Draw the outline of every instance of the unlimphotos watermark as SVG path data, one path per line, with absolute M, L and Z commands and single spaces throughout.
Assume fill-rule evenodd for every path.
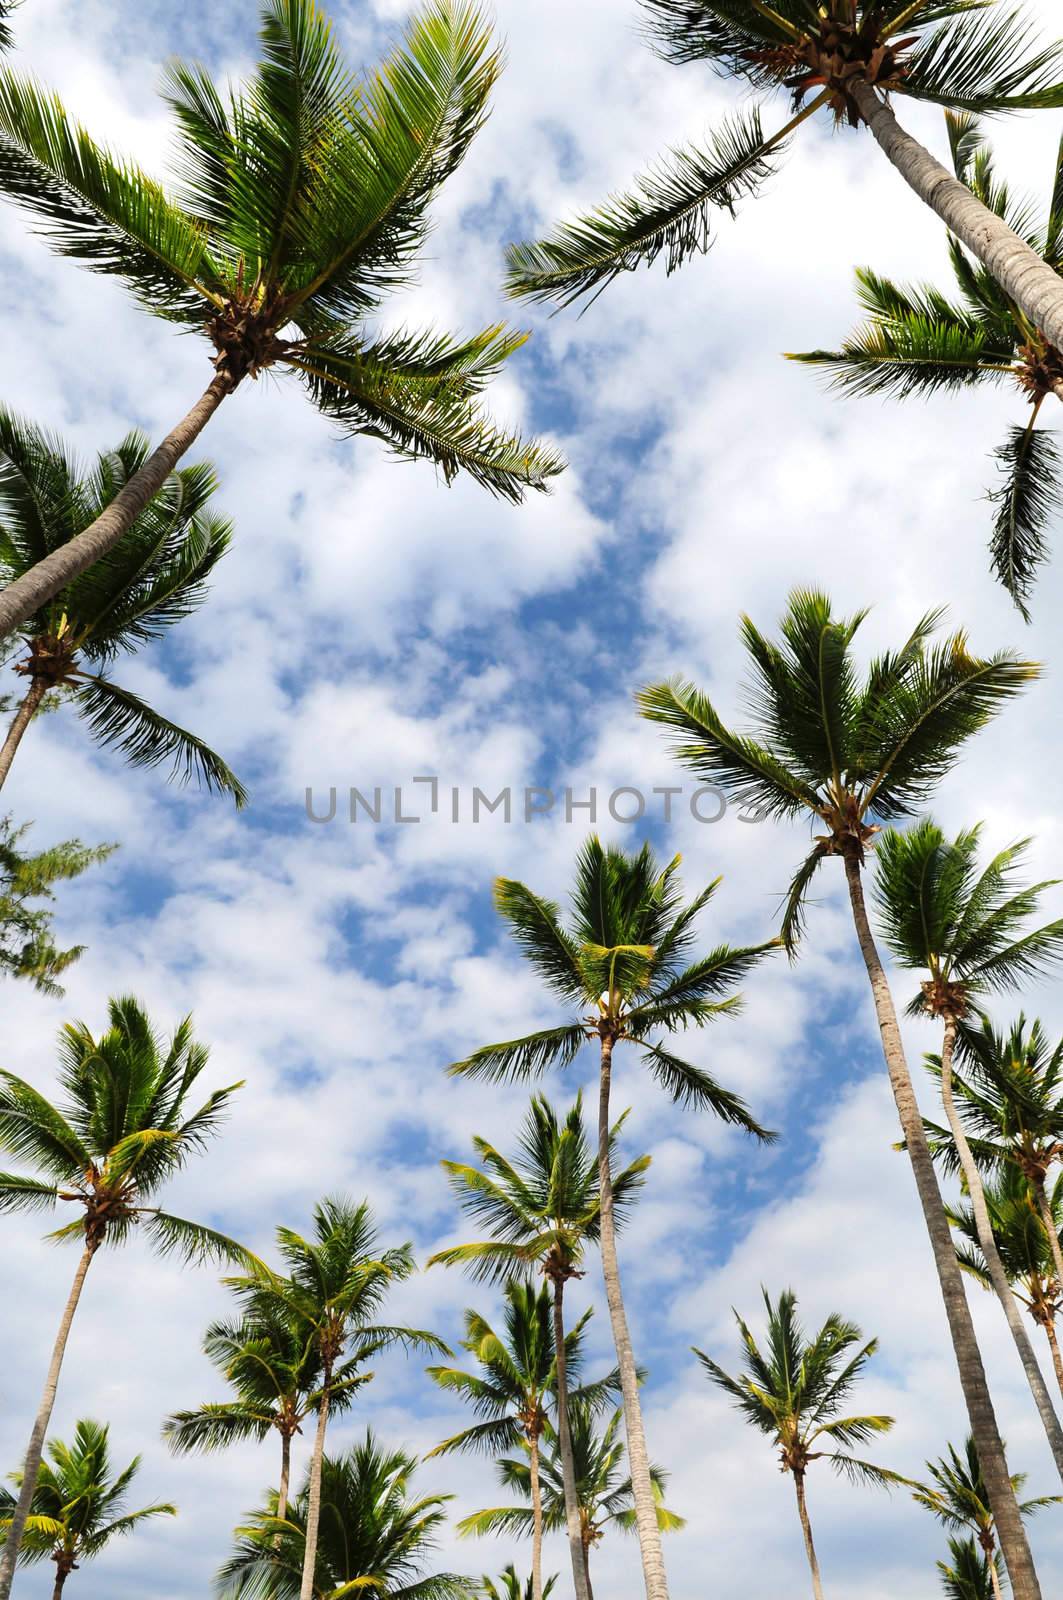
M 688 790 L 685 786 L 653 786 L 648 791 L 631 784 L 606 791 L 592 785 L 582 792 L 568 786 L 558 790 L 536 785 L 507 785 L 494 794 L 477 785 L 445 785 L 437 775 L 416 775 L 397 785 L 376 785 L 369 789 L 328 787 L 327 800 L 311 786 L 305 788 L 305 810 L 309 821 L 323 825 L 337 820 L 374 825 L 415 824 L 435 818 L 454 824 L 479 824 L 486 819 L 528 823 L 550 816 L 594 826 L 607 817 L 620 824 L 641 822 L 650 814 L 669 824 L 683 808 L 699 824 L 716 824 L 733 810 L 742 823 L 761 823 L 769 813 L 755 806 L 731 803 L 721 787 L 709 784 Z

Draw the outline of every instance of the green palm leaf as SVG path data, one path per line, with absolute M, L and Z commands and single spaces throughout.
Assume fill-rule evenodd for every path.
M 209 789 L 230 794 L 239 810 L 247 803 L 247 791 L 224 762 L 201 739 L 166 719 L 133 693 L 98 675 L 79 674 L 75 697 L 78 708 L 99 744 L 116 746 L 131 765 L 153 767 L 171 761 L 173 777 L 186 784 L 195 776 Z
M 1048 556 L 1047 530 L 1063 509 L 1063 480 L 1059 448 L 1052 433 L 1034 427 L 1032 418 L 1027 428 L 1010 427 L 1007 441 L 993 453 L 1002 481 L 987 497 L 994 508 L 994 524 L 990 550 L 993 569 L 1026 621 L 1030 620 L 1027 602 L 1041 566 Z

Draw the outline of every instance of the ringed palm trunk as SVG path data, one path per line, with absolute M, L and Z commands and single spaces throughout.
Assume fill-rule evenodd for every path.
M 937 161 L 924 146 L 901 127 L 892 110 L 873 86 L 861 79 L 852 80 L 851 93 L 876 142 L 904 180 L 974 254 L 1054 348 L 1063 350 L 1063 279 L 1034 250 Z
M 587 1578 L 568 1407 L 567 1357 L 565 1343 L 563 1306 L 564 1280 L 559 1277 L 554 1281 L 553 1318 L 557 1387 L 558 1436 L 561 1459 L 566 1521 L 576 1600 L 591 1600 Z
M 2 747 L 0 747 L 0 788 L 6 780 L 18 748 L 45 695 L 46 687 L 45 680 L 34 678 L 10 725 Z
M 541 1491 L 539 1433 L 533 1429 L 530 1433 L 529 1442 L 530 1463 L 529 1468 L 533 1523 L 532 1552 L 532 1590 L 533 1600 L 542 1600 L 542 1563 L 543 1515 Z
M 991 1285 L 1003 1309 L 1059 1473 L 1063 1480 L 1063 1434 L 1017 1302 L 1012 1292 L 995 1241 L 981 1177 L 955 1104 L 952 1071 L 957 1023 L 951 1018 L 946 1020 L 942 1050 L 942 1069 L 941 1082 L 943 1103 L 970 1197 L 979 1244 L 986 1262 Z
M 610 1095 L 613 1040 L 603 1036 L 601 1043 L 599 1118 L 600 1247 L 608 1307 L 621 1381 L 630 1474 L 647 1600 L 668 1600 L 668 1591 L 638 1388 L 637 1370 L 623 1300 L 616 1247 L 614 1206 L 610 1164 Z
M 39 1473 L 44 1444 L 54 1405 L 62 1365 L 71 1328 L 87 1274 L 97 1247 L 88 1242 L 83 1250 L 63 1314 L 53 1348 L 42 1396 L 22 1467 L 22 1481 L 0 1560 L 0 1600 L 9 1600 L 16 1562 Z
M 313 1600 L 320 1511 L 323 1460 L 330 1399 L 331 1367 L 327 1365 L 323 1375 L 322 1390 L 310 1468 L 307 1514 L 305 1533 L 304 1556 L 300 1590 L 300 1600 Z
M 0 641 L 75 578 L 85 571 L 116 545 L 159 490 L 175 466 L 199 436 L 233 386 L 230 380 L 217 375 L 194 405 L 96 519 L 78 535 L 55 550 L 0 592 Z
M 798 1510 L 806 1552 L 812 1579 L 813 1594 L 816 1600 L 823 1600 L 823 1592 L 820 1571 L 807 1509 L 804 1485 L 804 1473 L 796 1470 L 793 1474 Z
M 889 984 L 879 956 L 867 915 L 859 861 L 847 853 L 844 860 L 855 928 L 870 983 L 888 1073 L 932 1249 L 969 1420 L 1015 1600 L 1041 1600 L 1041 1590 L 1016 1501 L 953 1242 L 907 1063 Z

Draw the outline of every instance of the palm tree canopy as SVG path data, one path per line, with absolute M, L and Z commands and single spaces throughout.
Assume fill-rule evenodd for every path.
M 877 841 L 874 891 L 883 938 L 901 966 L 927 973 L 909 1013 L 949 1017 L 956 1023 L 967 1014 L 974 1000 L 990 992 L 1009 989 L 1038 974 L 1063 954 L 1063 918 L 1031 931 L 1028 925 L 1044 893 L 1056 880 L 1024 885 L 1017 879 L 1030 841 L 1024 840 L 1002 849 L 981 868 L 978 862 L 981 825 L 964 830 L 951 842 L 930 818 L 907 831 L 886 830 Z
M 211 572 L 230 546 L 232 525 L 208 510 L 217 482 L 212 466 L 202 464 L 177 470 L 115 548 L 62 590 L 18 629 L 18 643 L 28 653 L 14 668 L 30 681 L 67 692 L 99 743 L 116 746 L 131 764 L 151 766 L 172 762 L 172 776 L 186 782 L 194 775 L 209 788 L 229 792 L 239 807 L 247 794 L 224 762 L 199 739 L 176 726 L 97 670 L 155 640 L 203 604 Z M 101 454 L 93 471 L 87 474 L 58 439 L 0 407 L 0 583 L 11 583 L 90 525 L 147 461 L 152 449 L 144 435 L 132 432 L 113 450 Z
M 1011 383 L 1033 408 L 1027 425 L 1010 427 L 1006 442 L 994 454 L 1002 479 L 989 497 L 996 509 L 990 550 L 993 569 L 1023 613 L 1039 567 L 1047 555 L 1046 529 L 1063 508 L 1059 450 L 1052 432 L 1035 426 L 1044 399 L 1058 391 L 1063 375 L 1060 359 L 995 280 L 954 236 L 947 243 L 959 299 L 951 299 L 933 286 L 904 287 L 866 267 L 857 271 L 857 295 L 867 320 L 836 349 L 791 354 L 788 358 L 822 368 L 833 387 L 845 394 L 894 396 L 901 399 L 984 384 Z M 968 112 L 946 112 L 953 166 L 958 179 L 1057 271 L 1063 271 L 1063 142 L 1057 153 L 1047 209 L 1039 221 L 1029 203 L 1000 178 L 978 120 Z
M 127 1534 L 149 1520 L 178 1514 L 175 1505 L 157 1502 L 135 1511 L 127 1510 L 128 1491 L 142 1464 L 139 1455 L 121 1471 L 114 1471 L 110 1457 L 108 1426 L 85 1418 L 76 1424 L 72 1444 L 53 1439 L 41 1464 L 19 1553 L 19 1562 L 34 1563 L 50 1557 L 65 1572 L 100 1553 L 114 1538 Z M 0 1535 L 9 1523 L 16 1499 L 7 1491 L 0 1489 Z M 21 1484 L 21 1474 L 12 1474 L 11 1482 Z
M 578 1275 L 586 1241 L 597 1241 L 600 1231 L 598 1155 L 587 1139 L 581 1094 L 562 1120 L 544 1096 L 534 1096 L 521 1128 L 515 1155 L 509 1159 L 483 1138 L 473 1138 L 481 1168 L 444 1160 L 443 1165 L 463 1209 L 492 1235 L 488 1240 L 453 1247 L 435 1254 L 427 1264 L 464 1265 L 480 1280 L 502 1280 L 517 1270 L 540 1266 L 554 1282 Z M 614 1206 L 620 1221 L 643 1183 L 651 1159 L 644 1155 L 613 1175 Z M 612 1129 L 611 1152 L 615 1149 L 627 1114 Z
M 762 1291 L 767 1318 L 767 1344 L 763 1352 L 747 1324 L 735 1313 L 744 1348 L 745 1372 L 734 1378 L 701 1350 L 694 1351 L 711 1380 L 732 1397 L 747 1420 L 777 1446 L 784 1469 L 801 1474 L 812 1460 L 825 1459 L 841 1474 L 887 1486 L 902 1481 L 896 1474 L 852 1457 L 851 1448 L 866 1443 L 892 1429 L 894 1419 L 888 1416 L 842 1414 L 850 1394 L 877 1349 L 877 1339 L 863 1343 L 859 1328 L 832 1313 L 816 1333 L 807 1338 L 798 1318 L 796 1296 L 786 1289 L 774 1304 L 766 1291 Z
M 945 1456 L 926 1464 L 930 1480 L 925 1483 L 914 1483 L 912 1498 L 930 1512 L 950 1532 L 971 1532 L 977 1537 L 986 1536 L 985 1549 L 991 1551 L 994 1525 L 992 1513 L 973 1438 L 968 1436 L 961 1453 L 950 1443 Z M 1058 1503 L 1063 1497 L 1051 1496 L 1020 1502 L 1019 1509 L 1023 1516 L 1029 1516 L 1046 1505 Z M 1026 1474 L 1015 1474 L 1011 1480 L 1017 1495 L 1026 1481 Z
M 791 0 L 641 0 L 648 14 L 650 40 L 659 55 L 677 64 L 706 61 L 721 75 L 738 78 L 760 92 L 788 92 L 796 115 L 784 129 L 766 137 L 759 105 L 730 119 L 701 145 L 680 147 L 659 158 L 627 194 L 613 195 L 600 208 L 556 227 L 545 240 L 510 248 L 508 286 L 513 295 L 566 304 L 606 288 L 618 275 L 665 255 L 669 272 L 711 245 L 713 210 L 733 214 L 739 201 L 757 192 L 773 170 L 792 128 L 821 107 L 855 126 L 862 118 L 852 91 L 854 78 L 881 91 L 974 113 L 1063 106 L 1063 46 L 1038 44 L 1027 18 L 1007 0 L 846 0 L 830 0 L 818 6 Z
M 942 1579 L 942 1588 L 947 1600 L 995 1600 L 995 1592 L 990 1572 L 990 1561 L 981 1550 L 973 1536 L 964 1539 L 950 1538 L 948 1542 L 950 1558 L 948 1562 L 938 1561 L 937 1566 Z M 1000 1557 L 994 1555 L 992 1559 L 999 1579 L 1001 1575 Z
M 514 1565 L 510 1564 L 502 1573 L 497 1583 L 490 1577 L 485 1575 L 477 1592 L 483 1596 L 483 1600 L 533 1600 L 533 1579 L 531 1574 L 522 1585 Z M 557 1580 L 555 1575 L 544 1580 L 542 1590 L 544 1600 L 555 1588 Z
M 790 819 L 805 815 L 826 826 L 792 881 L 785 902 L 781 935 L 792 952 L 801 934 L 805 899 L 821 861 L 828 855 L 853 855 L 859 862 L 879 823 L 915 816 L 955 762 L 964 744 L 1040 673 L 1040 667 L 1006 651 L 983 659 L 972 654 L 964 631 L 934 641 L 943 613 L 927 612 L 900 648 L 874 657 L 861 675 L 852 646 L 867 611 L 836 618 L 828 595 L 817 591 L 795 590 L 780 624 L 781 642 L 766 638 L 746 615 L 740 627 L 751 670 L 748 692 L 749 732 L 732 731 L 706 694 L 678 679 L 644 688 L 636 698 L 643 715 L 669 730 L 679 761 L 705 782 L 719 786 L 731 800 L 765 818 Z
M 1045 1325 L 1054 1319 L 1063 1304 L 1063 1287 L 1056 1284 L 1052 1250 L 1028 1182 L 1017 1164 L 1008 1162 L 982 1183 L 995 1244 L 1010 1285 L 1036 1321 Z M 949 1220 L 961 1240 L 956 1253 L 964 1270 L 985 1288 L 992 1288 L 971 1205 L 963 1203 L 948 1209 Z M 1063 1235 L 1063 1175 L 1059 1176 L 1048 1197 L 1058 1236 Z
M 64 841 L 36 853 L 25 850 L 25 838 L 31 824 L 15 826 L 10 816 L 0 816 L 0 977 L 28 979 L 40 993 L 60 997 L 63 991 L 57 980 L 81 955 L 86 947 L 79 945 L 61 950 L 52 937 L 50 904 L 54 899 L 54 885 L 77 878 L 91 866 L 107 859 L 118 846 L 113 845 L 85 846 L 78 839 Z
M 470 1581 L 451 1573 L 427 1573 L 452 1496 L 438 1494 L 413 1497 L 410 1484 L 419 1463 L 409 1452 L 384 1448 L 368 1430 L 363 1441 L 344 1455 L 323 1459 L 321 1509 L 314 1587 L 315 1600 L 333 1600 L 363 1592 L 391 1600 L 467 1600 Z M 247 1525 L 238 1529 L 236 1551 L 219 1573 L 215 1592 L 229 1600 L 286 1600 L 299 1594 L 309 1490 L 306 1484 L 284 1521 L 277 1520 L 275 1493 L 264 1509 L 251 1514 Z
M 194 1039 L 190 1017 L 179 1023 L 169 1040 L 162 1039 L 137 1001 L 128 997 L 109 1001 L 109 1029 L 95 1038 L 84 1022 L 66 1024 L 59 1036 L 61 1103 L 54 1105 L 28 1083 L 10 1072 L 0 1071 L 0 1149 L 33 1166 L 36 1175 L 0 1173 L 0 1211 L 50 1211 L 60 1201 L 81 1206 L 83 1215 L 55 1232 L 54 1239 L 79 1238 L 93 1250 L 106 1243 L 121 1244 L 137 1227 L 159 1252 L 194 1259 L 251 1263 L 256 1259 L 240 1245 L 210 1228 L 168 1214 L 151 1203 L 163 1185 L 215 1136 L 239 1083 L 215 1090 L 194 1110 L 187 1104 L 193 1087 L 207 1066 L 208 1050 Z
M 577 857 L 571 916 L 565 927 L 559 907 L 516 880 L 500 879 L 495 883 L 494 903 L 520 950 L 546 985 L 570 1011 L 571 1021 L 519 1039 L 483 1047 L 448 1069 L 453 1073 L 495 1080 L 536 1078 L 553 1066 L 568 1066 L 587 1038 L 606 1037 L 640 1045 L 643 1063 L 674 1101 L 706 1109 L 766 1141 L 775 1138 L 754 1119 L 743 1101 L 700 1068 L 682 1060 L 654 1037 L 706 1023 L 737 1010 L 741 1002 L 735 986 L 777 944 L 774 940 L 753 947 L 720 946 L 692 960 L 696 921 L 722 881 L 717 879 L 684 905 L 678 875 L 679 855 L 661 869 L 648 844 L 634 854 L 590 836 Z
M 570 1407 L 570 1428 L 582 1538 L 587 1548 L 601 1541 L 610 1524 L 626 1532 L 635 1532 L 634 1500 L 630 1478 L 625 1474 L 625 1447 L 620 1434 L 623 1412 L 615 1409 L 601 1428 L 596 1421 L 598 1408 L 577 1397 Z M 540 1469 L 544 1529 L 558 1532 L 566 1527 L 563 1471 L 556 1429 L 549 1425 L 545 1437 L 548 1447 L 541 1456 Z M 530 1504 L 489 1508 L 469 1515 L 457 1525 L 461 1535 L 511 1534 L 530 1535 L 533 1526 Z M 521 1441 L 522 1458 L 502 1458 L 497 1464 L 502 1485 L 531 1502 L 531 1474 L 526 1441 Z M 672 1532 L 685 1526 L 685 1520 L 663 1503 L 669 1475 L 659 1466 L 651 1465 L 651 1478 L 659 1530 Z
M 127 158 L 98 145 L 52 94 L 9 68 L 0 70 L 0 191 L 30 213 L 52 248 L 95 271 L 119 277 L 147 311 L 211 339 L 217 372 L 229 388 L 273 365 L 298 376 L 314 404 L 350 435 L 371 434 L 403 455 L 433 459 L 448 478 L 461 469 L 492 491 L 517 500 L 526 486 L 543 487 L 563 466 L 558 454 L 495 426 L 481 409 L 481 391 L 525 337 L 495 325 L 463 341 L 431 329 L 375 333 L 370 322 L 388 295 L 410 281 L 427 234 L 430 203 L 463 159 L 484 118 L 501 62 L 481 12 L 461 0 L 432 0 L 408 23 L 403 40 L 375 72 L 356 76 L 340 58 L 329 23 L 312 0 L 264 0 L 261 11 L 261 59 L 244 86 L 219 88 L 200 65 L 176 63 L 166 73 L 166 98 L 175 119 L 179 158 L 175 184 L 167 189 Z

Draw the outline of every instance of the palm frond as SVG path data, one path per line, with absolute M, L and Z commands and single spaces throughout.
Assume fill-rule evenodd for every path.
M 521 1081 L 541 1076 L 552 1067 L 565 1067 L 573 1061 L 585 1042 L 585 1030 L 579 1023 L 542 1030 L 520 1039 L 481 1047 L 464 1060 L 454 1063 L 447 1069 L 450 1074 L 496 1081 Z
M 1059 448 L 1051 431 L 1035 428 L 1033 418 L 1026 428 L 1011 427 L 1006 442 L 993 453 L 1002 481 L 987 497 L 994 509 L 994 528 L 990 546 L 992 568 L 1026 621 L 1030 620 L 1027 602 L 1041 566 L 1048 555 L 1047 530 L 1063 511 L 1063 480 Z
M 248 793 L 223 760 L 198 737 L 172 723 L 138 697 L 98 674 L 80 674 L 75 692 L 76 702 L 94 737 L 101 744 L 118 748 L 131 765 L 154 767 L 170 761 L 172 779 L 184 784 L 195 778 L 211 791 L 229 793 L 239 810 L 247 803 Z

